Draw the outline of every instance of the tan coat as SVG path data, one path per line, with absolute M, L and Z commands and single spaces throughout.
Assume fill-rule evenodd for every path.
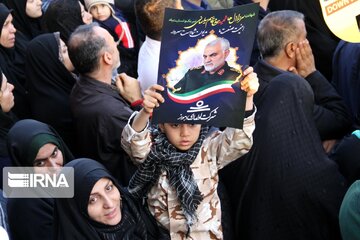
M 204 240 L 215 239 L 223 239 L 221 220 L 221 209 L 219 197 L 217 193 L 218 177 L 218 170 L 248 152 L 253 143 L 252 134 L 255 128 L 254 114 L 245 119 L 243 129 L 226 128 L 223 132 L 215 132 L 205 139 L 199 153 L 194 161 L 190 166 L 194 174 L 194 178 L 203 197 L 202 201 L 199 205 L 196 212 L 199 220 L 191 227 L 191 231 L 188 239 Z M 187 230 L 186 223 L 181 207 L 176 195 L 175 189 L 170 186 L 166 172 L 164 170 L 157 182 L 151 189 L 148 194 L 148 204 L 150 211 L 155 217 L 160 224 L 170 231 L 171 239 L 186 239 L 185 235 Z M 122 136 L 122 142 L 123 148 L 132 158 L 138 164 L 143 162 L 146 158 L 150 150 L 151 143 L 150 134 L 147 129 L 139 133 L 135 132 L 129 124 L 124 128 Z

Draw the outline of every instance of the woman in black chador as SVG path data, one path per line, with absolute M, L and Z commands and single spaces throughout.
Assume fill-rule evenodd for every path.
M 19 167 L 34 167 L 34 173 L 54 173 L 50 170 L 56 169 L 60 170 L 64 164 L 65 164 L 74 158 L 61 138 L 52 127 L 39 121 L 28 119 L 18 121 L 9 131 L 7 144 L 9 155 L 14 166 Z M 53 239 L 53 224 L 54 198 L 47 198 L 8 198 L 8 216 L 12 239 L 17 240 L 28 240 Z
M 75 131 L 73 127 L 73 121 L 70 108 L 69 99 L 71 90 L 76 81 L 76 77 L 72 72 L 74 68 L 69 58 L 66 45 L 60 38 L 60 34 L 58 33 L 49 33 L 40 35 L 31 41 L 28 47 L 26 63 L 27 86 L 32 118 L 50 125 L 55 128 L 72 152 L 76 155 L 75 146 Z
M 64 166 L 74 168 L 74 198 L 60 198 L 56 199 L 55 218 L 55 239 L 60 240 L 73 240 L 77 239 L 98 240 L 116 240 L 114 239 L 131 240 L 162 239 L 158 235 L 158 231 L 156 221 L 132 198 L 124 188 L 117 184 L 117 180 L 112 177 L 102 164 L 94 160 L 83 158 L 72 161 Z M 66 177 L 70 176 L 68 172 L 63 171 Z
M 341 239 L 339 233 L 338 214 L 341 202 L 347 188 L 346 179 L 341 175 L 335 162 L 328 158 L 322 146 L 320 138 L 313 119 L 314 96 L 310 86 L 305 80 L 289 73 L 283 73 L 271 81 L 261 103 L 262 108 L 257 112 L 253 146 L 246 158 L 236 162 L 237 166 L 231 166 L 237 171 L 231 182 L 232 186 L 237 185 L 236 189 L 232 188 L 230 192 L 232 202 L 236 204 L 236 215 L 235 228 L 237 232 L 236 239 L 261 240 L 265 239 L 270 240 L 288 239 L 297 240 L 336 240 Z

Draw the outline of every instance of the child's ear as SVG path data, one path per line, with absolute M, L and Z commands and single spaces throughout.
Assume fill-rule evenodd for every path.
M 159 123 L 158 125 L 161 132 L 164 133 L 165 129 L 164 128 L 164 124 Z

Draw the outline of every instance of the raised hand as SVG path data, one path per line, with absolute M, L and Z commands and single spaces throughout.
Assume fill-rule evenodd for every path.
M 160 104 L 164 102 L 164 99 L 161 94 L 156 91 L 163 91 L 164 89 L 164 87 L 160 85 L 156 84 L 154 85 L 153 85 L 144 92 L 144 95 L 143 108 L 146 113 L 150 114 L 152 113 L 154 108 L 159 106 Z
M 154 84 L 156 85 L 153 85 L 144 92 L 143 108 L 136 116 L 132 124 L 132 128 L 136 131 L 139 132 L 143 130 L 146 126 L 149 119 L 155 107 L 157 107 L 162 103 L 164 102 L 164 98 L 162 96 L 158 91 L 164 91 L 164 87 L 160 85 Z
M 257 76 L 257 74 L 253 72 L 253 68 L 251 67 L 249 67 L 243 72 L 244 76 L 244 77 L 240 84 L 241 89 L 246 92 L 247 92 L 247 97 L 250 97 L 254 95 L 258 90 L 259 86 L 259 82 Z
M 129 76 L 125 73 L 120 73 L 116 78 L 116 85 L 119 90 L 121 96 L 126 100 L 131 103 L 142 98 L 141 93 L 140 85 L 137 79 L 133 78 Z

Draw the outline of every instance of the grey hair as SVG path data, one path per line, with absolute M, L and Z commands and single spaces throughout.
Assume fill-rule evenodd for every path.
M 94 30 L 95 27 L 99 27 L 98 23 L 94 23 L 87 25 L 81 25 L 72 33 L 68 42 L 68 49 L 69 57 L 75 68 L 80 74 L 88 74 L 93 72 L 99 69 L 99 59 L 104 49 L 108 48 L 105 38 L 96 34 Z
M 220 43 L 221 47 L 222 50 L 224 51 L 230 49 L 230 44 L 228 40 L 224 38 L 215 38 L 217 39 L 213 40 L 206 45 L 206 47 L 210 46 L 214 46 L 219 43 Z
M 257 36 L 257 40 L 260 52 L 263 58 L 272 57 L 276 56 L 285 46 L 289 42 L 294 40 L 300 36 L 301 31 L 296 24 L 299 20 L 304 22 L 304 15 L 299 12 L 291 10 L 281 10 L 272 12 L 265 16 L 261 21 L 258 27 Z

